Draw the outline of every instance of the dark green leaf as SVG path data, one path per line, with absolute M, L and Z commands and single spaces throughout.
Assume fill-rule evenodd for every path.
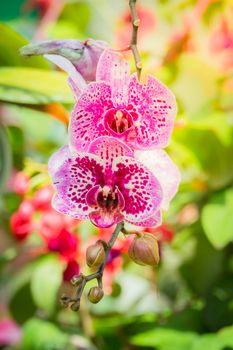
M 25 45 L 29 42 L 27 40 L 4 23 L 0 23 L 0 66 L 25 66 L 45 69 L 49 69 L 49 64 L 44 58 L 38 57 L 34 57 L 26 59 L 20 56 L 19 52 L 19 48 Z
M 11 169 L 11 162 L 12 164 L 11 156 L 11 152 L 9 143 L 7 135 L 5 130 L 4 127 L 0 125 L 0 193 L 9 177 Z

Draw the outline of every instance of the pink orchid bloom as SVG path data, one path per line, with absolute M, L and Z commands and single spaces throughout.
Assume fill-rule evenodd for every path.
M 157 178 L 153 175 L 151 171 L 133 157 L 133 151 L 126 145 L 122 142 L 112 137 L 101 137 L 93 141 L 89 146 L 88 153 L 71 153 L 66 145 L 52 156 L 49 162 L 49 172 L 53 182 L 56 192 L 57 192 L 53 200 L 53 207 L 58 211 L 62 213 L 67 214 L 78 219 L 90 219 L 97 227 L 109 227 L 123 220 L 139 226 L 153 226 L 160 221 L 160 210 L 163 194 L 162 188 Z
M 175 97 L 168 88 L 157 79 L 150 75 L 147 77 L 147 81 L 144 85 L 138 81 L 136 74 L 130 75 L 130 67 L 127 61 L 120 55 L 109 50 L 105 50 L 101 56 L 97 66 L 96 81 L 89 84 L 83 90 L 73 110 L 69 127 L 70 145 L 72 150 L 81 151 L 86 151 L 94 136 L 95 138 L 103 136 L 112 136 L 123 141 L 131 147 L 135 149 L 143 149 L 162 148 L 168 145 L 174 122 L 177 111 Z

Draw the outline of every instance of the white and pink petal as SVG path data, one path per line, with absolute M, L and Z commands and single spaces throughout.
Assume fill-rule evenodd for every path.
M 86 196 L 89 190 L 94 186 L 103 182 L 103 176 L 105 167 L 103 162 L 95 156 L 90 154 L 78 154 L 74 157 L 70 156 L 70 157 L 63 159 L 56 171 L 53 171 L 51 174 L 52 180 L 58 196 L 60 200 L 66 208 L 70 208 L 71 212 L 75 211 L 79 215 L 89 215 L 90 209 L 86 201 Z M 57 159 L 57 155 L 55 154 L 52 160 L 52 170 L 53 168 L 54 159 Z
M 109 165 L 112 164 L 113 160 L 118 157 L 122 156 L 126 156 L 133 157 L 134 153 L 132 149 L 124 143 L 116 138 L 107 136 L 103 136 L 103 137 L 96 138 L 90 145 L 88 152 L 94 154 L 100 158 L 104 161 Z
M 127 105 L 128 101 L 128 87 L 130 75 L 130 66 L 128 62 L 124 59 L 122 55 L 116 52 L 106 49 L 100 57 L 97 67 L 96 80 L 99 81 L 104 81 L 111 85 L 111 93 L 112 99 L 114 106 L 122 106 Z
M 134 123 L 137 135 L 137 143 L 134 147 L 139 149 L 158 148 L 162 148 L 168 145 L 171 133 L 173 129 L 175 119 L 177 112 L 176 100 L 173 94 L 164 84 L 154 77 L 149 75 L 145 84 L 141 84 L 138 80 L 135 74 L 130 78 L 129 89 L 129 105 L 136 114 L 137 118 Z
M 150 217 L 158 211 L 160 207 L 162 199 L 162 190 L 159 182 L 156 178 L 143 164 L 139 163 L 136 159 L 128 157 L 119 157 L 114 160 L 112 167 L 116 181 L 115 182 L 123 196 L 125 201 L 125 208 L 121 211 L 127 221 L 131 223 L 140 222 L 145 220 Z
M 161 205 L 162 209 L 167 210 L 169 206 L 170 201 L 175 195 L 178 190 L 179 184 L 181 180 L 181 176 L 178 168 L 165 151 L 160 149 L 154 149 L 156 150 L 140 151 L 135 151 L 135 158 L 140 162 L 144 164 L 154 175 L 158 180 L 162 188 L 163 192 L 163 197 Z
M 80 96 L 72 112 L 69 127 L 69 131 L 70 145 L 71 149 L 82 152 L 87 150 L 90 144 L 93 140 L 93 138 L 97 138 L 105 135 L 109 135 L 109 132 L 105 129 L 104 124 L 104 120 L 103 115 L 108 109 L 112 108 L 111 95 L 111 91 L 110 86 L 102 82 L 103 83 L 90 83 Z
M 162 224 L 162 219 L 161 210 L 158 210 L 157 212 L 150 217 L 142 221 L 138 222 L 134 222 L 132 223 L 136 226 L 143 227 L 156 227 Z

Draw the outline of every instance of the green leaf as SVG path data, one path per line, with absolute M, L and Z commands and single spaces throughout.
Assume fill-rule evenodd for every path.
M 195 333 L 189 332 L 183 332 L 170 329 L 157 328 L 153 330 L 139 334 L 131 338 L 131 343 L 140 346 L 148 346 L 155 348 L 159 350 L 176 350 L 174 349 L 185 350 L 190 349 L 193 343 L 197 336 Z
M 216 334 L 208 334 L 204 335 L 197 339 L 197 340 L 191 350 L 201 350 L 205 349 L 212 350 L 217 350 L 232 349 L 233 345 L 233 327 L 226 327 L 221 330 Z
M 73 96 L 67 83 L 66 74 L 62 72 L 55 72 L 31 68 L 25 68 L 15 67 L 7 68 L 0 68 L 0 100 L 10 102 L 24 104 L 45 104 L 53 102 L 70 103 L 74 102 Z
M 33 318 L 24 325 L 23 330 L 23 334 L 21 346 L 21 349 L 26 350 L 59 350 L 70 349 L 68 342 L 68 336 L 64 333 L 63 333 L 52 323 Z
M 233 178 L 233 144 L 227 145 L 223 143 L 217 135 L 216 132 L 207 126 L 201 125 L 190 125 L 185 128 L 178 130 L 174 133 L 174 139 L 187 148 L 192 151 L 200 165 L 202 173 L 198 176 L 206 179 L 206 181 L 211 188 L 218 189 L 230 183 Z
M 8 140 L 7 135 L 4 128 L 0 125 L 0 156 L 1 154 L 0 161 L 0 193 L 9 177 L 11 169 L 11 163 L 12 163 L 10 146 Z
M 20 171 L 23 167 L 24 159 L 25 143 L 24 134 L 22 129 L 16 126 L 8 126 L 7 129 L 8 136 L 10 145 L 11 145 L 11 149 L 14 167 Z
M 19 288 L 12 298 L 9 306 L 11 314 L 17 322 L 17 323 L 21 324 L 28 320 L 29 318 L 34 316 L 36 312 L 36 306 L 32 298 L 30 287 L 29 283 L 27 283 L 20 288 Z
M 213 196 L 209 202 L 203 207 L 201 218 L 204 231 L 207 237 L 214 247 L 220 249 L 224 247 L 233 240 L 233 189 L 228 190 L 220 193 Z
M 207 105 L 210 101 L 214 99 L 217 93 L 217 81 L 219 77 L 218 72 L 211 66 L 199 58 L 197 55 L 188 53 L 181 56 L 178 62 L 179 68 L 179 74 L 177 80 L 173 83 L 172 89 L 179 101 L 181 102 L 182 106 L 188 115 L 192 115 L 198 112 L 202 108 Z
M 180 268 L 180 272 L 182 276 L 191 289 L 197 294 L 202 296 L 206 296 L 213 287 L 222 276 L 225 268 L 224 251 L 220 251 L 215 249 L 208 240 L 202 229 L 200 222 L 198 222 L 191 228 L 193 236 L 196 238 L 196 247 L 193 255 L 191 259 L 185 262 Z
M 0 23 L 0 66 L 23 66 L 39 68 L 45 69 L 49 69 L 49 65 L 47 61 L 43 58 L 39 57 L 31 57 L 27 59 L 20 56 L 19 52 L 19 48 L 29 43 L 26 39 L 4 23 Z
M 38 307 L 46 311 L 49 315 L 53 314 L 56 308 L 58 301 L 57 297 L 57 293 L 62 281 L 62 265 L 59 260 L 55 257 L 48 256 L 40 260 L 33 272 L 31 280 L 31 289 L 33 298 Z

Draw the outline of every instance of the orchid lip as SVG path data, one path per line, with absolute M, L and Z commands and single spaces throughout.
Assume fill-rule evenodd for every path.
M 117 187 L 113 190 L 113 187 L 111 186 L 106 185 L 102 187 L 98 185 L 92 187 L 87 194 L 86 199 L 87 204 L 95 209 L 99 209 L 107 211 L 116 210 L 121 208 L 122 210 L 124 207 L 124 199 Z
M 133 125 L 133 119 L 130 113 L 124 109 L 118 108 L 111 108 L 105 113 L 104 118 L 104 122 L 106 129 L 114 135 L 118 135 L 117 136 L 125 134 L 127 132 L 132 129 Z

